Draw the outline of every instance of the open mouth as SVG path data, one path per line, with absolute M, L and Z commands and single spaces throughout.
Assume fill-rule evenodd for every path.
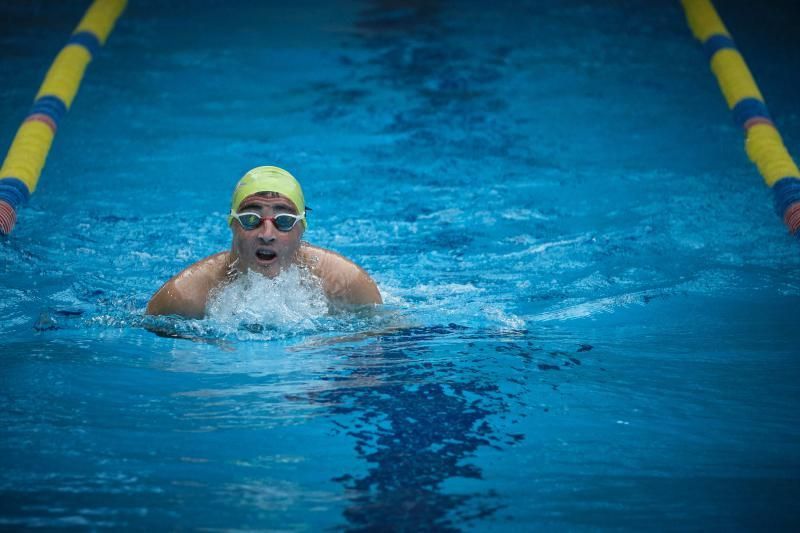
M 258 259 L 262 261 L 270 261 L 274 260 L 277 256 L 276 252 L 272 250 L 264 249 L 258 249 L 255 254 Z

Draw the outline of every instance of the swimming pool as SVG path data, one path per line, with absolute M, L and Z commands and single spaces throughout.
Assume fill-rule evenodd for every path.
M 747 155 L 698 44 L 691 38 L 678 3 L 576 1 L 482 2 L 302 2 L 290 9 L 258 3 L 132 2 L 89 71 L 73 107 L 61 124 L 37 192 L 0 248 L 1 522 L 4 527 L 274 529 L 523 530 L 796 528 L 794 505 L 800 492 L 800 365 L 797 360 L 800 259 Z M 313 211 L 307 240 L 354 258 L 375 277 L 388 303 L 377 315 L 330 315 L 278 296 L 250 305 L 260 327 L 218 319 L 169 323 L 173 336 L 158 336 L 145 329 L 144 305 L 159 285 L 190 262 L 229 246 L 224 214 L 237 177 L 257 164 L 282 164 L 300 178 Z M 86 6 L 49 2 L 1 3 L 4 47 L 2 141 L 7 147 L 53 55 L 62 45 Z M 718 1 L 718 7 L 752 68 L 791 152 L 798 154 L 797 71 L 789 1 L 773 11 L 755 13 L 746 1 Z

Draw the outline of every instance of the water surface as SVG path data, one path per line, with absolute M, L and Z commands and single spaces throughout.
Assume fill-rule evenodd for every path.
M 737 529 L 797 527 L 794 505 L 800 492 L 798 321 L 800 259 L 743 147 L 698 43 L 693 41 L 677 3 L 569 1 L 481 2 L 302 2 L 289 7 L 251 2 L 131 2 L 103 52 L 92 63 L 73 107 L 62 122 L 41 181 L 12 236 L 0 243 L 0 432 L 0 521 L 4 526 L 113 528 L 493 530 L 546 529 Z M 288 282 L 264 289 L 269 299 L 230 295 L 217 315 L 202 321 L 167 321 L 157 335 L 142 314 L 150 294 L 185 265 L 230 246 L 225 218 L 232 186 L 247 169 L 264 163 L 285 166 L 300 178 L 313 211 L 306 239 L 352 257 L 375 277 L 387 303 L 378 312 L 328 314 L 312 293 L 301 299 Z M 81 15 L 84 5 L 38 1 L 0 4 L 4 55 L 0 136 L 7 147 L 50 62 Z M 798 77 L 789 2 L 767 12 L 742 1 L 720 1 L 718 7 L 750 63 L 791 152 L 797 155 L 800 121 L 795 100 Z

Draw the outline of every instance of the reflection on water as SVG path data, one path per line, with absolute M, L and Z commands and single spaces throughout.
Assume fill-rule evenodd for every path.
M 547 361 L 533 355 L 544 350 L 531 344 L 526 332 L 494 334 L 452 324 L 448 326 L 412 328 L 385 334 L 355 351 L 352 346 L 336 348 L 337 353 L 346 357 L 350 372 L 325 377 L 332 385 L 307 395 L 311 403 L 325 405 L 336 432 L 354 438 L 357 457 L 369 465 L 365 474 L 345 470 L 334 479 L 347 490 L 350 504 L 343 514 L 351 528 L 413 530 L 424 528 L 455 530 L 472 520 L 493 515 L 502 505 L 491 490 L 446 490 L 445 485 L 460 480 L 482 480 L 484 475 L 475 457 L 483 447 L 505 452 L 525 436 L 511 432 L 504 426 L 515 422 L 503 422 L 499 429 L 494 422 L 507 416 L 513 402 L 517 411 L 531 400 L 523 394 L 512 390 L 545 370 L 565 368 L 581 363 L 575 358 L 562 357 L 566 352 L 545 354 Z M 509 364 L 522 365 L 524 371 L 514 376 L 514 383 L 472 358 L 484 350 L 475 343 L 482 343 Z M 480 354 L 487 362 L 493 359 Z
M 378 359 L 382 362 L 356 366 L 344 382 L 331 389 L 313 394 L 312 401 L 326 403 L 338 430 L 355 439 L 355 453 L 370 466 L 364 476 L 345 472 L 335 479 L 347 489 L 351 502 L 344 515 L 351 526 L 359 528 L 394 528 L 400 530 L 414 530 L 421 527 L 454 528 L 453 519 L 469 500 L 487 500 L 488 494 L 448 494 L 443 492 L 441 484 L 451 478 L 481 478 L 480 468 L 466 461 L 479 447 L 490 445 L 495 433 L 487 420 L 488 414 L 502 412 L 503 406 L 496 396 L 498 387 L 479 379 L 464 381 L 453 373 L 453 361 L 426 361 L 426 354 L 432 350 L 422 340 L 446 333 L 452 333 L 456 329 L 425 328 L 401 332 L 382 337 L 370 347 L 369 353 L 353 354 L 356 359 Z M 481 512 L 491 512 L 491 504 L 481 501 Z

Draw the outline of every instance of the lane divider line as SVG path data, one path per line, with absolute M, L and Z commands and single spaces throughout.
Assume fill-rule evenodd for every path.
M 681 0 L 691 32 L 702 43 L 721 90 L 735 121 L 745 131 L 745 150 L 750 160 L 754 163 L 765 182 L 773 191 L 775 209 L 788 228 L 790 233 L 800 238 L 800 171 L 785 146 L 783 140 L 770 115 L 763 97 L 734 41 L 710 0 Z
M 0 234 L 8 235 L 15 226 L 19 207 L 25 204 L 35 190 L 60 121 L 69 109 L 78 90 L 87 66 L 105 42 L 126 5 L 127 0 L 95 0 L 86 12 L 66 44 L 55 58 L 34 100 L 33 106 L 17 131 L 0 170 Z

